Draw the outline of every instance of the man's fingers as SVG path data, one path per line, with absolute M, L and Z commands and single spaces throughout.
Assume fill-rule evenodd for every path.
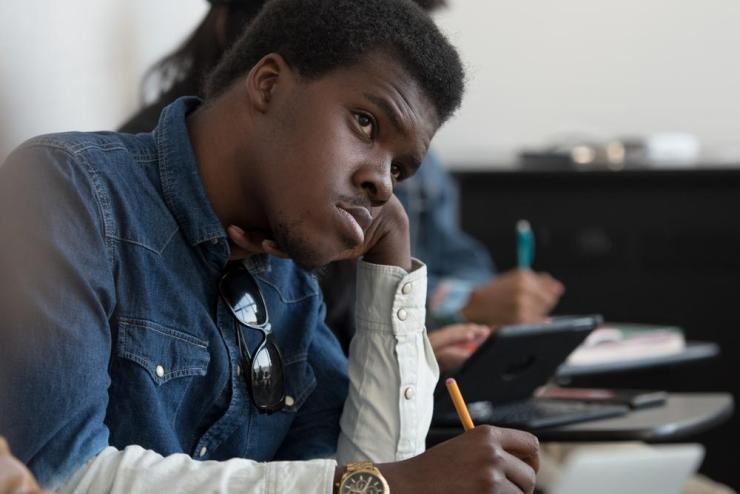
M 539 441 L 535 436 L 526 432 L 504 428 L 500 428 L 501 445 L 507 451 L 528 464 L 536 473 L 539 469 Z
M 277 243 L 271 240 L 263 240 L 261 245 L 264 251 L 269 254 L 277 257 L 284 258 L 289 258 L 288 254 L 281 250 L 277 244 Z
M 504 467 L 506 478 L 522 492 L 527 493 L 532 493 L 536 482 L 536 472 L 533 467 L 529 464 L 508 452 L 503 452 Z
M 272 239 L 268 238 L 264 232 L 260 231 L 245 231 L 235 225 L 230 225 L 227 229 L 227 233 L 231 242 L 231 259 L 242 259 L 251 255 L 262 253 L 266 253 L 278 257 L 288 258 L 287 254 L 279 248 L 278 244 Z

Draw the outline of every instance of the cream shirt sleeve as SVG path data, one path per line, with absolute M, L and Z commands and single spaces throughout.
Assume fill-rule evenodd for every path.
M 350 390 L 342 413 L 337 459 L 340 464 L 367 459 L 377 462 L 386 462 L 408 458 L 423 451 L 432 413 L 432 393 L 438 377 L 438 368 L 424 328 L 426 289 L 426 266 L 415 260 L 410 274 L 398 267 L 359 262 L 356 312 L 357 332 L 351 344 L 349 363 Z M 67 494 L 88 493 L 137 494 L 149 492 L 271 494 L 298 492 L 305 494 L 332 494 L 334 473 L 337 463 L 334 459 L 263 463 L 237 458 L 226 461 L 198 461 L 185 454 L 174 454 L 166 457 L 132 444 L 121 451 L 109 446 L 75 473 L 59 491 Z
M 363 262 L 359 262 L 356 301 L 356 333 L 351 343 L 349 364 L 350 392 L 343 411 L 337 457 L 340 464 L 361 460 L 387 462 L 409 458 L 424 451 L 426 436 L 431 422 L 433 407 L 433 393 L 439 374 L 437 363 L 425 331 L 426 267 L 414 259 L 412 271 L 408 273 L 399 267 L 379 265 Z

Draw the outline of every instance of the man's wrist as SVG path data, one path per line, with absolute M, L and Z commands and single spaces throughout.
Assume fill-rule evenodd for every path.
M 332 494 L 339 494 L 339 485 L 342 477 L 346 471 L 346 467 L 338 465 L 335 470 L 334 479 L 332 486 Z
M 409 273 L 412 268 L 412 259 L 410 251 L 410 246 L 409 242 L 401 242 L 402 245 L 395 248 L 372 249 L 363 255 L 363 260 L 374 264 L 400 267 Z

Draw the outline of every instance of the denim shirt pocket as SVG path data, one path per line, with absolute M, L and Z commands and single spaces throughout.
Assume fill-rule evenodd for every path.
M 145 320 L 124 318 L 119 318 L 119 328 L 117 342 L 117 356 L 135 362 L 145 369 L 157 385 L 161 385 L 175 378 L 187 376 L 202 376 L 206 375 L 210 357 L 208 350 L 208 342 L 201 340 L 186 333 Z
M 305 356 L 303 358 L 284 361 L 286 403 L 282 411 L 290 413 L 294 413 L 299 410 L 315 389 L 317 385 L 317 381 L 312 367 Z

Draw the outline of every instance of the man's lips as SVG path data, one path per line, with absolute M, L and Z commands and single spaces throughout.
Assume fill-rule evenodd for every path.
M 358 206 L 348 206 L 340 205 L 339 208 L 345 211 L 350 214 L 360 227 L 364 233 L 370 225 L 372 221 L 372 217 L 368 209 L 364 207 Z

